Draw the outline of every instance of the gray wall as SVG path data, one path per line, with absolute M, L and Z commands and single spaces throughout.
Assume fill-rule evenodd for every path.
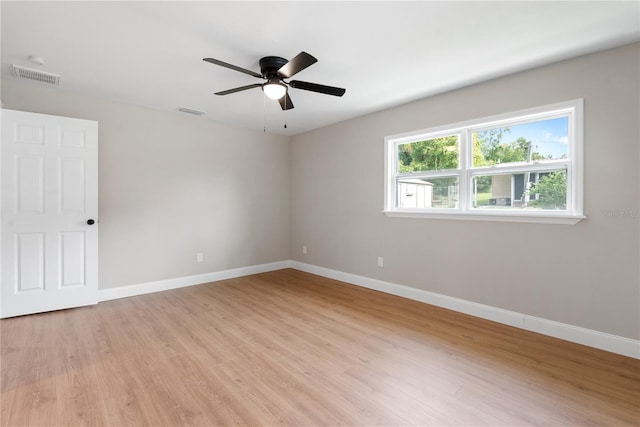
M 472 86 L 293 137 L 292 141 L 291 216 L 291 258 L 306 263 L 426 290 L 475 302 L 634 339 L 640 338 L 639 215 L 639 116 L 639 45 L 635 44 L 551 65 Z M 588 218 L 573 226 L 491 222 L 389 218 L 383 215 L 383 140 L 385 136 L 517 110 L 584 97 L 585 139 L 584 212 Z M 609 216 L 606 211 L 629 212 L 628 216 Z M 377 256 L 384 256 L 384 269 L 376 266 Z M 302 245 L 308 246 L 308 255 L 302 255 Z
M 178 113 L 167 113 L 66 93 L 61 90 L 6 80 L 2 82 L 2 101 L 5 108 L 95 120 L 99 122 L 99 287 L 103 289 L 285 260 L 289 257 L 289 138 L 233 128 Z M 204 252 L 204 263 L 196 263 L 196 252 Z

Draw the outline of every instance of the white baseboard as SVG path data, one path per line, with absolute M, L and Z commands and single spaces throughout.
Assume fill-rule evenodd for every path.
M 634 358 L 640 359 L 640 341 L 545 319 L 448 296 L 384 281 L 374 279 L 295 261 L 289 261 L 288 266 L 295 269 L 360 286 L 422 302 L 530 331 Z
M 290 267 L 289 261 L 280 261 L 272 263 L 243 267 L 221 271 L 156 281 L 113 288 L 101 289 L 98 293 L 99 302 L 140 295 L 201 284 L 234 278 L 276 270 L 282 269 Z
M 167 290 L 207 283 L 287 268 L 291 268 L 348 283 L 422 302 L 530 331 L 558 338 L 634 358 L 640 359 L 640 341 L 532 316 L 423 290 L 295 261 L 289 260 L 196 275 L 99 290 L 99 302 L 105 301 Z

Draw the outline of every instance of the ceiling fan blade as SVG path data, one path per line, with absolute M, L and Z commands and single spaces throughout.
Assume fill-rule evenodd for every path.
M 346 91 L 346 89 L 313 83 L 301 81 L 294 80 L 287 83 L 292 87 L 298 89 L 316 92 L 340 97 L 343 96 Z
M 263 76 L 262 75 L 252 71 L 230 64 L 217 60 L 213 58 L 203 58 L 203 62 L 204 61 L 217 65 L 237 71 L 253 76 L 259 78 L 263 78 Z
M 306 68 L 315 63 L 317 59 L 311 55 L 303 51 L 301 52 L 278 70 L 279 75 L 284 78 L 289 78 Z
M 255 83 L 257 84 L 253 84 L 239 87 L 219 92 L 215 93 L 217 95 L 226 95 L 246 90 L 253 88 L 260 87 L 263 85 L 259 83 Z
M 283 110 L 287 110 L 295 108 L 288 93 L 287 93 L 282 97 L 278 99 L 278 100 L 282 109 Z

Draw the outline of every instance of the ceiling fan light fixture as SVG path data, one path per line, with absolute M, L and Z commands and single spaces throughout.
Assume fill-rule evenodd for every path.
M 272 79 L 265 83 L 262 88 L 266 96 L 272 99 L 276 100 L 281 98 L 285 95 L 287 90 L 285 85 L 281 83 L 276 79 Z

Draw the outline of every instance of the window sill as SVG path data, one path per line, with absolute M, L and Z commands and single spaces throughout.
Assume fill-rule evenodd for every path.
M 489 221 L 500 222 L 509 222 L 532 223 L 553 224 L 574 225 L 586 217 L 582 215 L 562 214 L 550 214 L 545 212 L 537 213 L 518 213 L 498 214 L 491 212 L 468 212 L 448 211 L 442 212 L 402 210 L 382 211 L 387 217 L 404 218 L 437 219 L 454 220 Z

